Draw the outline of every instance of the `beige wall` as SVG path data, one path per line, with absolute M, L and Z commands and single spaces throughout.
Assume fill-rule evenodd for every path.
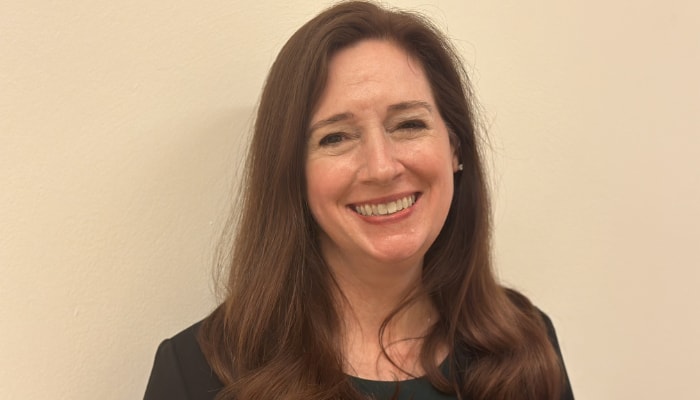
M 134 399 L 142 396 L 157 342 L 203 317 L 216 304 L 211 289 L 211 255 L 262 81 L 273 56 L 292 31 L 322 7 L 308 0 L 292 6 L 270 1 L 80 1 L 52 2 L 0 0 L 0 351 L 0 397 L 42 399 Z M 498 269 L 503 279 L 531 296 L 556 322 L 574 389 L 580 399 L 700 399 L 700 323 L 699 319 L 700 245 L 700 25 L 697 1 L 561 2 L 438 1 L 433 5 L 405 0 L 394 4 L 422 9 L 448 29 L 469 64 L 491 136 Z

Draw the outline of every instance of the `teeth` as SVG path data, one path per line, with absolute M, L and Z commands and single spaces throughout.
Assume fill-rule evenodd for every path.
M 380 204 L 372 204 L 356 205 L 354 208 L 357 213 L 366 216 L 389 215 L 410 207 L 415 203 L 415 195 L 410 195 L 403 198 L 391 202 Z

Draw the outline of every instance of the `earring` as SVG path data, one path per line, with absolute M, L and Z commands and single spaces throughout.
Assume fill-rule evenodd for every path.
M 457 166 L 458 171 L 463 171 L 464 167 L 463 163 L 458 164 L 458 168 Z

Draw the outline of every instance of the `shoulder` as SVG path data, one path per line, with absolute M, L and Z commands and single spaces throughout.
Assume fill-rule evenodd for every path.
M 564 362 L 560 346 L 553 323 L 549 316 L 538 308 L 537 308 L 546 328 L 549 339 L 559 359 L 562 373 L 563 389 L 562 399 L 567 400 L 573 400 L 573 393 L 567 371 Z
M 544 328 L 547 336 L 552 347 L 555 352 L 560 364 L 562 381 L 562 390 L 561 400 L 573 400 L 574 398 L 572 389 L 563 358 L 559 342 L 554 325 L 550 317 L 539 308 L 535 306 L 523 295 L 513 290 L 508 289 L 506 293 L 511 301 L 522 310 L 526 310 L 527 314 L 534 318 L 541 329 Z M 476 356 L 469 350 L 468 346 L 461 346 L 455 348 L 455 360 L 459 369 L 468 368 L 467 366 L 474 361 Z
M 557 351 L 559 353 L 559 345 L 554 326 L 550 317 L 539 308 L 532 304 L 528 298 L 514 289 L 504 288 L 508 299 L 518 308 L 522 311 L 540 320 L 546 329 L 546 331 L 550 341 Z
M 554 347 L 559 351 L 559 345 L 554 325 L 550 317 L 544 312 L 538 308 L 536 308 L 544 324 L 547 331 L 548 336 Z
M 172 337 L 161 342 L 158 348 L 144 398 L 146 400 L 170 399 L 175 400 L 212 400 L 222 386 L 206 360 L 197 340 L 198 333 L 202 322 L 198 322 Z

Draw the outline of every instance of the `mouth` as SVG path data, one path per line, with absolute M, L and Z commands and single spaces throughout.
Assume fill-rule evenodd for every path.
M 365 216 L 386 216 L 391 215 L 408 208 L 412 207 L 415 203 L 418 195 L 415 193 L 398 199 L 384 203 L 364 204 L 356 204 L 351 206 L 352 209 L 359 214 Z

